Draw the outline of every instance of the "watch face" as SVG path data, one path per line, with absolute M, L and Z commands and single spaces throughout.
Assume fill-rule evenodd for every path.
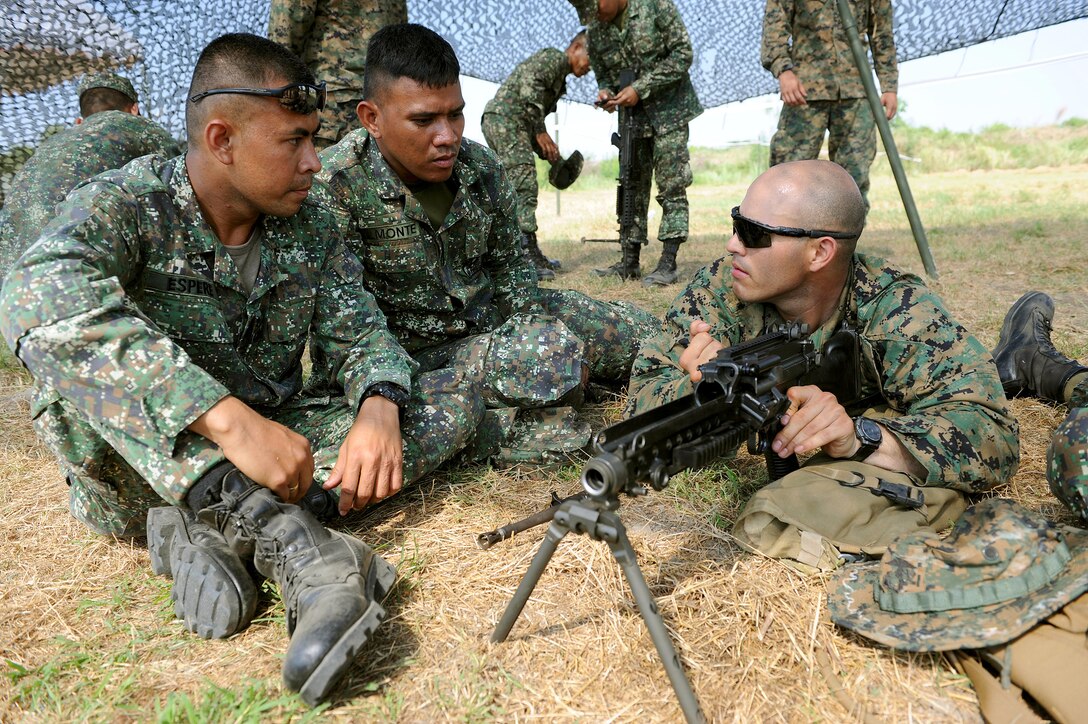
M 880 428 L 874 421 L 867 418 L 859 417 L 856 422 L 855 429 L 857 436 L 861 439 L 863 443 L 879 445 L 882 439 L 882 434 Z

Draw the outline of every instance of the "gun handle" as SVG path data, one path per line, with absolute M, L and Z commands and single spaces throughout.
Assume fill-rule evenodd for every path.
M 780 421 L 776 421 L 768 430 L 761 431 L 749 439 L 748 449 L 750 453 L 756 454 L 762 452 L 764 456 L 768 474 L 769 482 L 773 482 L 786 475 L 800 468 L 796 454 L 792 454 L 786 458 L 779 457 L 771 447 L 771 442 L 780 430 L 782 426 Z
M 769 482 L 773 482 L 786 475 L 799 469 L 800 465 L 795 454 L 790 455 L 786 458 L 781 458 L 772 450 L 768 448 L 764 454 L 768 472 Z

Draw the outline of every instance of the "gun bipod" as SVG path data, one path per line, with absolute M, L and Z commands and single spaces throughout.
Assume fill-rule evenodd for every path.
M 641 616 L 646 625 L 676 694 L 685 719 L 689 724 L 705 722 L 705 717 L 683 669 L 677 653 L 640 568 L 624 527 L 616 511 L 620 501 L 616 498 L 605 500 L 589 498 L 584 500 L 568 500 L 557 509 L 545 537 L 491 637 L 493 644 L 505 641 L 562 539 L 569 533 L 585 534 L 594 540 L 606 542 L 624 573 L 635 599 Z

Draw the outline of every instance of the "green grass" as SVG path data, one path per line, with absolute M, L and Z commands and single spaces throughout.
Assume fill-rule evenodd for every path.
M 300 724 L 322 720 L 326 705 L 310 710 L 296 695 L 283 694 L 270 690 L 266 682 L 247 679 L 228 689 L 210 683 L 195 696 L 177 692 L 169 694 L 161 704 L 156 707 L 154 720 L 162 724 L 199 724 L 228 721 L 234 724 L 258 724 L 272 720 L 279 721 L 289 721 Z
M 904 159 L 908 174 L 943 172 L 955 170 L 969 171 L 1054 166 L 1088 163 L 1088 121 L 1074 117 L 1057 126 L 1031 129 L 1019 129 L 997 124 L 975 133 L 957 132 L 910 126 L 900 121 L 893 123 L 893 133 L 899 153 Z M 720 149 L 692 147 L 691 162 L 695 186 L 746 183 L 767 168 L 769 152 L 766 147 L 754 144 Z M 574 190 L 592 190 L 615 186 L 618 175 L 618 160 L 611 158 L 603 160 L 587 160 Z M 538 177 L 542 189 L 555 190 L 547 184 L 548 163 L 537 160 Z M 889 173 L 883 151 L 878 140 L 878 157 L 872 173 Z

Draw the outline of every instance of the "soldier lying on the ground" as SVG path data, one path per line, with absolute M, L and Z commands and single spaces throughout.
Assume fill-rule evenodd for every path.
M 731 253 L 701 270 L 667 312 L 664 332 L 642 348 L 631 373 L 630 408 L 637 413 L 690 392 L 701 365 L 723 347 L 760 336 L 771 324 L 805 322 L 818 349 L 843 325 L 860 335 L 863 364 L 863 396 L 871 400 L 849 413 L 833 395 L 810 385 L 789 388 L 790 409 L 771 447 L 780 455 L 819 453 L 800 469 L 759 491 L 737 521 L 738 533 L 771 546 L 775 536 L 757 524 L 774 517 L 767 505 L 758 517 L 750 514 L 770 496 L 824 486 L 818 508 L 795 507 L 794 492 L 774 503 L 794 507 L 779 519 L 802 531 L 821 531 L 821 518 L 851 505 L 851 498 L 868 507 L 875 493 L 898 505 L 916 497 L 931 502 L 943 496 L 985 491 L 1010 479 L 1018 464 L 1017 424 L 1010 413 L 993 363 L 983 346 L 950 316 L 939 298 L 920 279 L 855 250 L 865 222 L 865 207 L 857 186 L 845 170 L 829 161 L 800 161 L 774 166 L 757 178 L 733 212 L 733 232 L 726 249 Z M 837 565 L 817 535 L 800 535 L 799 542 L 811 566 Z

